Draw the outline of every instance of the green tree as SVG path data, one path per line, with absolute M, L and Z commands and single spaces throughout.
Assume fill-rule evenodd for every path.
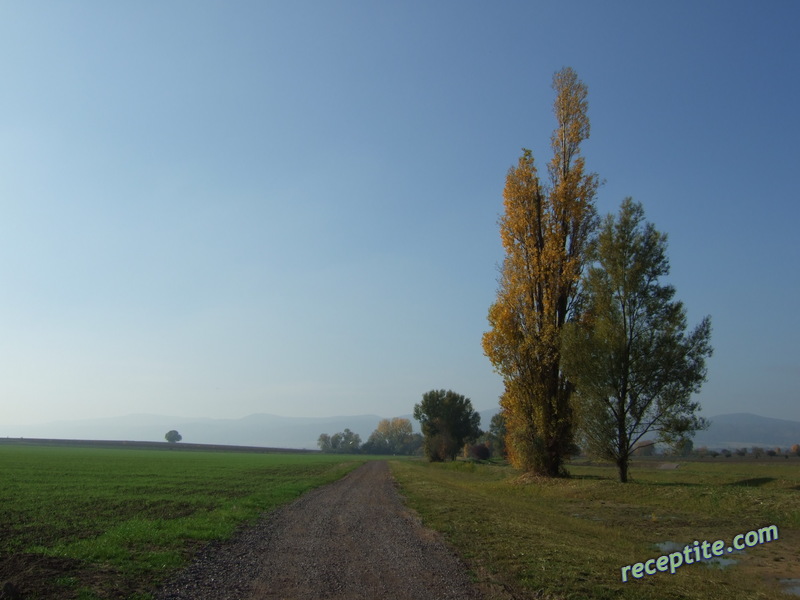
M 480 427 L 480 415 L 472 407 L 471 400 L 450 390 L 433 390 L 423 395 L 422 402 L 414 406 L 414 418 L 420 422 L 424 440 L 424 453 L 432 461 L 453 460 L 463 445 L 476 439 L 481 435 Z
M 489 432 L 488 432 L 492 449 L 497 455 L 504 456 L 506 453 L 505 447 L 506 429 L 505 420 L 502 411 L 495 414 L 492 418 L 490 422 Z
M 338 446 L 339 452 L 346 453 L 355 453 L 359 452 L 361 444 L 361 439 L 359 434 L 353 432 L 347 428 L 340 434 L 336 434 L 332 437 L 340 436 Z
M 496 302 L 489 308 L 488 319 L 491 328 L 482 339 L 484 352 L 504 381 L 505 391 L 500 400 L 507 428 L 506 445 L 509 459 L 516 467 L 554 477 L 565 473 L 564 464 L 573 450 L 574 417 L 571 402 L 572 386 L 563 374 L 560 351 L 562 327 L 571 317 L 585 260 L 585 250 L 597 221 L 594 200 L 598 184 L 597 174 L 586 172 L 584 159 L 580 154 L 581 143 L 589 137 L 587 89 L 570 67 L 554 74 L 553 87 L 556 94 L 554 105 L 557 126 L 551 137 L 553 157 L 548 166 L 549 184 L 541 183 L 531 150 L 524 149 L 517 165 L 509 170 L 504 190 L 504 213 L 499 220 L 502 243 L 505 251 Z
M 320 435 L 317 442 L 319 447 L 322 452 L 333 453 L 356 453 L 360 450 L 361 442 L 361 437 L 347 428 L 342 432 L 329 435 L 324 433 Z
M 322 433 L 319 437 L 317 442 L 318 446 L 322 452 L 328 453 L 333 451 L 331 440 L 331 436 L 326 433 Z
M 172 443 L 176 443 L 182 441 L 182 436 L 178 431 L 174 430 L 170 430 L 165 434 L 165 438 L 167 442 Z
M 710 317 L 705 317 L 693 331 L 687 331 L 686 310 L 680 301 L 673 300 L 675 289 L 658 281 L 670 273 L 666 252 L 667 236 L 645 221 L 643 207 L 628 197 L 623 202 L 618 216 L 608 215 L 602 224 L 592 252 L 593 264 L 588 270 L 583 286 L 581 320 L 570 324 L 565 331 L 562 352 L 566 374 L 577 384 L 582 433 L 590 452 L 616 462 L 621 482 L 627 482 L 629 460 L 633 447 L 649 432 L 657 433 L 660 440 L 672 444 L 707 426 L 705 420 L 698 416 L 699 403 L 690 401 L 692 394 L 697 393 L 706 378 L 706 358 L 712 354 Z

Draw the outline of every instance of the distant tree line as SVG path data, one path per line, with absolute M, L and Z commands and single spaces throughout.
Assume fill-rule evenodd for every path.
M 633 456 L 652 456 L 660 454 L 666 456 L 712 458 L 716 458 L 721 456 L 725 458 L 750 456 L 754 458 L 773 457 L 781 457 L 800 456 L 800 444 L 795 444 L 790 447 L 782 448 L 778 446 L 771 448 L 766 448 L 758 446 L 747 447 L 710 449 L 705 446 L 695 447 L 690 439 L 684 439 L 671 446 L 664 447 L 660 453 L 657 451 L 656 442 L 651 440 L 642 441 L 637 444 L 633 451 Z
M 419 453 L 422 446 L 422 435 L 413 432 L 410 420 L 402 418 L 393 418 L 392 420 L 384 419 L 379 422 L 378 426 L 372 433 L 367 441 L 362 447 L 362 452 L 367 454 L 390 455 L 414 455 Z
M 414 455 L 420 453 L 423 442 L 422 434 L 413 433 L 411 423 L 408 419 L 398 418 L 381 420 L 366 442 L 362 444 L 359 434 L 346 429 L 342 432 L 331 435 L 324 433 L 319 436 L 318 445 L 322 452 L 331 453 L 353 453 L 387 455 Z
M 505 423 L 503 415 L 499 413 L 493 417 L 489 430 L 485 432 L 480 429 L 480 414 L 473 409 L 470 399 L 451 390 L 430 390 L 422 396 L 422 401 L 414 406 L 413 413 L 416 420 L 420 422 L 422 434 L 414 433 L 410 420 L 402 418 L 382 419 L 365 444 L 361 442 L 359 435 L 347 429 L 342 432 L 331 435 L 324 433 L 319 436 L 318 445 L 321 451 L 329 453 L 356 453 L 380 455 L 423 455 L 433 462 L 453 460 L 459 455 L 480 460 L 505 455 Z
M 360 451 L 361 439 L 359 435 L 346 428 L 343 432 L 330 435 L 324 433 L 319 436 L 318 445 L 321 451 L 331 453 L 357 453 Z

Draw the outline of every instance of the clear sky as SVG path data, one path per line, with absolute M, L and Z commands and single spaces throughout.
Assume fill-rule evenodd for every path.
M 800 420 L 800 354 L 798 209 L 800 4 L 796 2 L 479 2 L 475 1 L 341 2 L 108 2 L 0 2 L 0 421 L 12 424 L 139 413 L 236 418 L 260 411 L 288 416 L 407 415 L 428 389 L 449 388 L 470 397 L 478 410 L 496 406 L 503 385 L 480 348 L 503 254 L 497 227 L 506 172 L 527 146 L 544 171 L 553 127 L 552 73 L 570 65 L 588 86 L 592 135 L 583 148 L 588 167 L 606 181 L 597 198 L 600 214 L 616 211 L 625 195 L 643 203 L 647 218 L 670 237 L 671 278 L 693 324 L 711 314 L 715 352 L 700 399 L 706 416 L 737 411 Z

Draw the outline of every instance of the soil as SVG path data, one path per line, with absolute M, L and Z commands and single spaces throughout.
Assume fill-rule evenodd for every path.
M 309 492 L 293 503 L 271 513 L 255 525 L 243 529 L 229 541 L 209 544 L 182 573 L 165 585 L 156 596 L 157 600 L 240 600 L 345 598 L 349 600 L 382 598 L 397 599 L 480 599 L 483 594 L 471 581 L 466 567 L 438 534 L 424 528 L 404 504 L 385 461 L 367 462 L 337 482 Z

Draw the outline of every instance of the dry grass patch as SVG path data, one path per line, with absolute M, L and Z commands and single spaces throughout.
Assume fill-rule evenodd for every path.
M 443 532 L 472 567 L 475 575 L 498 597 L 545 598 L 709 599 L 719 597 L 728 600 L 779 597 L 776 579 L 794 576 L 796 566 L 788 556 L 796 554 L 800 503 L 795 487 L 799 484 L 796 465 L 772 465 L 773 472 L 764 473 L 755 465 L 690 463 L 672 471 L 646 467 L 631 471 L 636 479 L 628 484 L 618 484 L 614 470 L 603 466 L 574 465 L 572 478 L 555 480 L 528 478 L 507 467 L 469 463 L 433 464 L 422 462 L 395 462 L 391 466 L 411 507 L 418 512 L 426 525 Z M 702 564 L 684 565 L 673 574 L 661 573 L 622 583 L 620 568 L 664 554 L 655 544 L 669 541 L 684 545 L 697 541 L 731 540 L 737 534 L 772 524 L 778 525 L 782 538 L 769 544 L 748 549 L 735 566 L 722 569 Z M 756 486 L 738 484 L 758 475 L 770 479 Z

